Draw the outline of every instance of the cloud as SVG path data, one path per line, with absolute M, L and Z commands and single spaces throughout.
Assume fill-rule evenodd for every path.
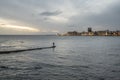
M 39 32 L 40 30 L 34 28 L 22 26 L 14 25 L 4 25 L 6 24 L 0 26 L 1 29 L 7 29 L 16 31 L 25 32 Z
M 57 10 L 55 11 L 45 11 L 40 13 L 40 14 L 43 18 L 43 20 L 44 20 L 51 23 L 57 22 L 58 23 L 65 23 L 69 20 L 63 16 L 62 14 L 61 16 L 62 12 L 63 11 Z
M 0 23 L 3 24 L 12 25 L 16 26 L 29 27 L 41 30 L 39 33 L 43 32 L 47 33 L 47 32 L 55 30 L 61 32 L 61 33 L 64 32 L 74 30 L 82 31 L 87 29 L 87 27 L 91 27 L 95 29 L 109 29 L 113 30 L 120 29 L 119 24 L 120 26 L 120 15 L 119 17 L 120 11 L 120 1 L 118 0 L 96 0 L 0 0 L 0 20 L 3 19 L 8 23 Z M 12 33 L 8 30 L 4 30 L 3 32 L 0 28 L 0 33 L 6 32 L 8 33 Z
M 41 30 L 34 27 L 31 27 L 18 22 L 13 20 L 4 19 L 0 18 L 0 34 L 26 34 L 30 33 L 28 34 L 41 32 Z
M 54 11 L 50 11 L 52 12 L 48 11 L 47 11 L 40 13 L 40 15 L 45 16 L 56 16 L 61 14 L 63 12 L 61 11 L 58 10 Z
M 119 20 L 120 22 L 120 15 L 119 17 L 120 11 L 120 1 L 116 0 L 112 1 L 112 0 L 111 1 L 108 5 L 107 1 L 105 3 L 103 0 L 104 4 L 103 6 L 102 4 L 101 6 L 102 0 L 101 3 L 98 5 L 95 4 L 94 6 L 93 4 L 94 8 L 92 7 L 87 10 L 84 14 L 80 14 L 71 18 L 71 25 L 75 24 L 74 25 L 72 28 L 73 30 L 73 28 L 76 29 L 74 28 L 78 29 L 79 27 L 79 30 L 84 30 L 88 28 L 86 27 L 91 27 L 98 30 L 103 29 L 118 30 L 120 30 L 120 25 Z M 92 11 L 90 10 L 93 9 Z M 105 5 L 106 3 L 107 5 Z M 96 8 L 95 6 L 96 5 Z M 97 7 L 98 6 L 100 7 Z

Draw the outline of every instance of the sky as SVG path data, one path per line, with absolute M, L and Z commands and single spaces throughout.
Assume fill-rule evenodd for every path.
M 77 32 L 87 31 L 87 28 L 90 27 L 94 30 L 120 30 L 120 0 L 0 0 L 0 35 L 4 35 L 2 34 L 9 35 L 32 35 L 49 34 L 64 33 L 70 31 L 79 31 Z

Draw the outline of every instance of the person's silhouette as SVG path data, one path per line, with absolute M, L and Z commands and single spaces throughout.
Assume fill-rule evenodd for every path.
M 53 41 L 53 46 L 54 48 L 55 44 Z

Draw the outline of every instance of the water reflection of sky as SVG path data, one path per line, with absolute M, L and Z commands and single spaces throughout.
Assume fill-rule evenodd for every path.
M 0 44 L 0 50 L 11 50 L 24 49 L 29 48 L 29 44 L 28 46 L 29 42 L 24 40 L 25 41 L 19 40 L 8 40 L 6 41 L 5 41 L 1 43 Z

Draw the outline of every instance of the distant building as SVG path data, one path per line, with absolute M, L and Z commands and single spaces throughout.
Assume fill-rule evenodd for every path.
M 86 36 L 90 34 L 87 32 L 83 32 L 82 31 L 81 36 Z
M 89 27 L 88 30 L 88 32 L 92 32 L 92 28 Z
M 97 31 L 92 31 L 92 28 L 89 27 L 88 30 L 88 32 L 80 32 L 74 31 L 68 32 L 64 34 L 63 33 L 62 36 L 119 36 L 120 36 L 120 31 L 119 30 L 117 31 L 111 31 L 107 30 Z M 57 34 L 60 36 L 61 36 L 61 35 L 62 34 Z
M 107 35 L 107 32 L 105 31 L 99 31 L 95 32 L 95 35 L 98 36 L 103 36 Z
M 77 35 L 79 33 L 75 31 L 71 32 L 69 32 L 66 34 L 73 36 Z
M 82 31 L 81 36 L 94 36 L 94 32 L 83 32 Z
M 117 35 L 120 36 L 120 31 L 117 31 Z

